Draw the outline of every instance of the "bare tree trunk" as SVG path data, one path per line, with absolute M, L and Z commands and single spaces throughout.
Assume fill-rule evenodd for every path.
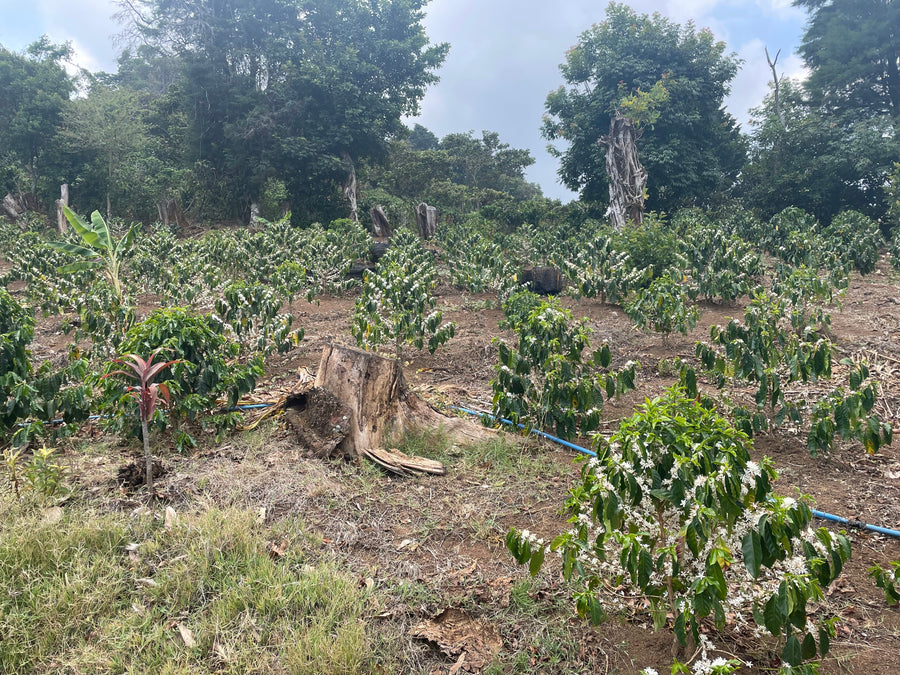
M 341 155 L 342 162 L 347 173 L 347 176 L 343 191 L 345 198 L 349 204 L 350 218 L 355 222 L 359 222 L 358 214 L 357 193 L 358 189 L 357 178 L 353 161 L 348 152 L 344 151 Z
M 383 237 L 388 238 L 392 236 L 392 230 L 382 206 L 376 205 L 370 209 L 370 218 L 371 218 L 373 234 L 377 237 Z
M 160 220 L 167 227 L 174 222 L 179 227 L 183 227 L 185 223 L 183 214 L 178 203 L 177 198 L 166 198 L 157 202 L 157 207 Z
M 69 206 L 69 188 L 68 184 L 63 184 L 60 186 L 61 192 L 61 198 L 56 201 L 58 230 L 61 235 L 66 232 L 68 226 L 68 222 L 63 212 L 63 206 Z
M 644 208 L 644 196 L 648 175 L 646 170 L 640 163 L 636 144 L 639 134 L 630 119 L 617 113 L 611 121 L 609 135 L 601 137 L 598 143 L 606 148 L 606 166 L 609 183 L 610 204 L 608 212 L 611 218 L 613 228 L 617 231 L 621 231 L 629 220 L 636 224 L 642 223 Z
M 437 225 L 437 211 L 436 207 L 430 206 L 423 202 L 416 207 L 415 213 L 417 228 L 420 235 L 425 241 L 433 238 L 435 234 Z
M 773 73 L 774 93 L 774 101 L 777 115 L 781 123 L 783 129 L 786 129 L 786 123 L 783 111 L 782 112 L 780 101 L 780 80 L 777 74 L 776 66 L 780 53 L 780 48 L 776 53 L 774 60 L 770 58 L 767 47 L 764 47 L 768 64 Z

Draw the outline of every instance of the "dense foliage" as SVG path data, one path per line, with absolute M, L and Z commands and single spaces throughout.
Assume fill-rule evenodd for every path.
M 579 191 L 583 199 L 607 201 L 607 188 L 603 149 L 597 146 L 598 137 L 608 129 L 612 103 L 619 99 L 622 85 L 628 92 L 649 90 L 662 79 L 669 99 L 660 106 L 657 123 L 644 129 L 639 145 L 641 161 L 650 174 L 647 209 L 670 210 L 696 202 L 707 203 L 712 195 L 731 186 L 744 160 L 744 147 L 733 118 L 722 110 L 722 103 L 737 72 L 737 61 L 722 42 L 717 42 L 709 30 L 696 30 L 692 24 L 681 26 L 657 14 L 641 16 L 624 4 L 610 3 L 605 19 L 580 35 L 578 43 L 568 51 L 561 68 L 566 85 L 548 95 L 542 134 L 549 140 L 563 139 L 568 145 L 561 153 L 560 179 L 570 188 Z

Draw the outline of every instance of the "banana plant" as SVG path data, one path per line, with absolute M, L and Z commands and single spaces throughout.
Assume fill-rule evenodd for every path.
M 141 421 L 141 427 L 146 469 L 145 483 L 151 491 L 153 484 L 152 456 L 150 450 L 149 423 L 154 414 L 156 406 L 161 395 L 166 405 L 170 405 L 170 392 L 165 383 L 153 384 L 153 379 L 168 366 L 180 362 L 180 360 L 172 360 L 165 362 L 152 363 L 154 359 L 163 348 L 158 348 L 152 352 L 146 360 L 135 354 L 128 354 L 113 362 L 128 366 L 133 372 L 121 370 L 108 373 L 103 378 L 109 377 L 113 375 L 121 375 L 131 378 L 137 382 L 137 386 L 128 387 L 128 395 L 136 395 L 139 400 L 139 406 Z
M 57 268 L 60 273 L 70 273 L 93 269 L 102 269 L 113 287 L 120 305 L 125 300 L 120 275 L 122 256 L 133 246 L 135 235 L 134 225 L 117 241 L 115 241 L 106 222 L 98 211 L 92 212 L 89 224 L 66 206 L 63 206 L 63 212 L 73 229 L 79 234 L 86 246 L 63 242 L 51 242 L 50 246 L 82 258 L 77 261 Z

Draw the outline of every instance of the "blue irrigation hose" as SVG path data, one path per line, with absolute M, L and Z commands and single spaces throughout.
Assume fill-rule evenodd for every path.
M 556 437 L 534 428 L 532 428 L 531 433 L 539 436 L 588 456 L 596 457 L 596 453 L 560 438 Z M 520 429 L 525 429 L 525 425 L 520 423 L 516 424 L 510 420 L 503 418 L 498 418 L 492 415 L 471 410 L 466 408 L 455 406 L 449 406 L 450 408 L 481 417 L 481 415 L 511 426 L 516 426 Z
M 869 530 L 884 535 L 900 538 L 900 531 L 868 524 L 861 521 L 848 519 L 813 509 L 812 514 L 816 517 L 846 525 L 853 528 Z M 596 453 L 536 429 L 531 429 L 532 433 L 584 454 L 596 457 Z M 485 416 L 495 420 L 499 419 L 495 416 L 456 406 L 449 407 L 472 415 Z M 499 421 L 508 425 L 514 425 L 512 421 L 500 417 Z M 522 424 L 517 425 L 522 430 L 526 427 Z
M 868 524 L 861 521 L 848 519 L 831 514 L 815 510 L 812 510 L 812 514 L 817 517 L 849 526 L 854 528 L 865 529 L 882 534 L 895 537 L 900 538 L 900 531 L 890 529 Z

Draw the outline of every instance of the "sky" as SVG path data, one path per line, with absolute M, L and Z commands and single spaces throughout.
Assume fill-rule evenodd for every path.
M 576 44 L 581 33 L 604 19 L 606 0 L 432 0 L 426 8 L 425 29 L 432 43 L 450 42 L 450 53 L 439 72 L 440 82 L 430 88 L 421 104 L 421 116 L 407 123 L 419 122 L 440 137 L 449 133 L 473 131 L 479 138 L 482 130 L 497 131 L 502 141 L 515 148 L 528 148 L 537 162 L 527 170 L 527 179 L 540 185 L 545 196 L 568 201 L 576 196 L 557 181 L 558 160 L 549 154 L 539 130 L 547 94 L 565 83 L 559 70 L 567 49 Z M 659 12 L 679 24 L 692 20 L 697 27 L 709 29 L 744 61 L 725 106 L 747 132 L 748 111 L 761 103 L 772 77 L 764 53 L 765 46 L 773 56 L 780 49 L 779 74 L 803 76 L 803 64 L 795 52 L 803 33 L 807 15 L 788 0 L 630 0 L 629 4 L 639 13 Z M 0 45 L 18 52 L 45 33 L 55 42 L 72 41 L 76 64 L 91 71 L 115 71 L 117 49 L 114 38 L 121 28 L 113 18 L 118 8 L 113 0 L 0 0 Z

